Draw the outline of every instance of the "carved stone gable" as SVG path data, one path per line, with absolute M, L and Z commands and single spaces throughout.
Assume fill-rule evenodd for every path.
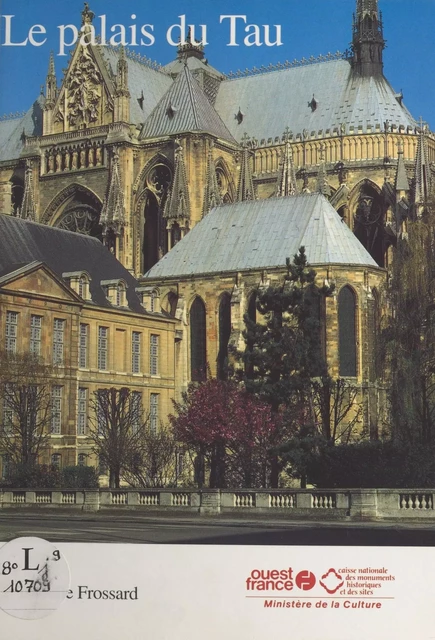
M 85 128 L 98 125 L 101 119 L 102 87 L 102 77 L 96 64 L 87 47 L 82 47 L 76 60 L 72 68 L 66 83 L 67 97 L 67 117 L 70 128 Z

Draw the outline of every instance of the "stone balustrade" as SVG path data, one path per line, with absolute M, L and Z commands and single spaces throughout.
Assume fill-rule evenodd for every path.
M 67 508 L 87 511 L 114 510 L 121 512 L 131 510 L 156 515 L 160 512 L 191 513 L 206 515 L 231 514 L 238 517 L 250 517 L 288 519 L 339 520 L 344 518 L 357 521 L 368 520 L 435 519 L 434 503 L 435 489 L 346 489 L 334 490 L 304 489 L 236 490 L 202 489 L 141 489 L 121 488 L 116 490 L 104 489 L 75 490 L 41 489 L 0 489 L 0 508 Z

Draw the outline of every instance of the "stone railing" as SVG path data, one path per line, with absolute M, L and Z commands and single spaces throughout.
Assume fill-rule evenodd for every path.
M 67 508 L 88 511 L 116 510 L 120 513 L 130 510 L 156 515 L 163 512 L 184 513 L 194 513 L 206 515 L 229 514 L 239 517 L 248 517 L 321 520 L 330 519 L 370 520 L 383 519 L 424 519 L 435 520 L 435 489 L 347 489 L 333 490 L 306 489 L 234 490 L 202 489 L 139 489 L 121 488 L 116 490 L 106 489 L 74 490 L 50 490 L 0 489 L 0 508 Z

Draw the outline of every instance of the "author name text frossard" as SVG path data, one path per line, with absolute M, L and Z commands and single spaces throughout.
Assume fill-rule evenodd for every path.
M 87 585 L 79 585 L 74 589 L 70 589 L 66 597 L 70 599 L 74 598 L 80 600 L 138 600 L 138 588 L 137 586 L 130 590 L 102 589 L 97 589 L 91 588 Z

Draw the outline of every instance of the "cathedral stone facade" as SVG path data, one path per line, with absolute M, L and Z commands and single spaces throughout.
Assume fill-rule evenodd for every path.
M 385 310 L 382 291 L 391 261 L 391 249 L 411 218 L 419 215 L 431 192 L 435 136 L 405 108 L 402 94 L 396 93 L 383 75 L 384 28 L 376 0 L 356 0 L 351 51 L 227 75 L 207 63 L 202 46 L 189 37 L 179 45 L 176 60 L 163 67 L 129 51 L 95 43 L 77 44 L 61 79 L 56 74 L 54 58 L 50 57 L 45 89 L 22 118 L 0 120 L 0 211 L 18 218 L 94 237 L 101 241 L 144 290 L 143 305 L 158 303 L 161 315 L 176 321 L 173 364 L 174 394 L 178 395 L 194 376 L 196 363 L 207 363 L 217 376 L 230 341 L 240 346 L 243 314 L 250 311 L 250 292 L 259 285 L 282 278 L 285 262 L 303 241 L 321 279 L 335 280 L 337 293 L 324 312 L 325 351 L 332 374 L 355 378 L 364 392 L 366 422 L 376 421 L 376 374 L 372 356 L 379 318 Z M 340 367 L 340 323 L 350 323 L 355 355 L 353 366 Z M 92 12 L 86 4 L 82 16 L 82 33 L 91 40 Z M 253 244 L 263 242 L 268 251 L 258 251 L 244 241 L 251 233 Z M 242 219 L 246 229 L 237 241 L 234 229 Z M 221 239 L 213 235 L 210 220 L 216 220 Z M 239 256 L 229 264 L 224 263 L 229 254 Z M 314 235 L 301 233 L 306 223 Z M 184 268 L 194 258 L 194 269 Z M 263 260 L 252 259 L 256 250 Z M 0 289 L 0 309 L 5 305 Z M 277 218 L 275 227 L 266 221 Z

